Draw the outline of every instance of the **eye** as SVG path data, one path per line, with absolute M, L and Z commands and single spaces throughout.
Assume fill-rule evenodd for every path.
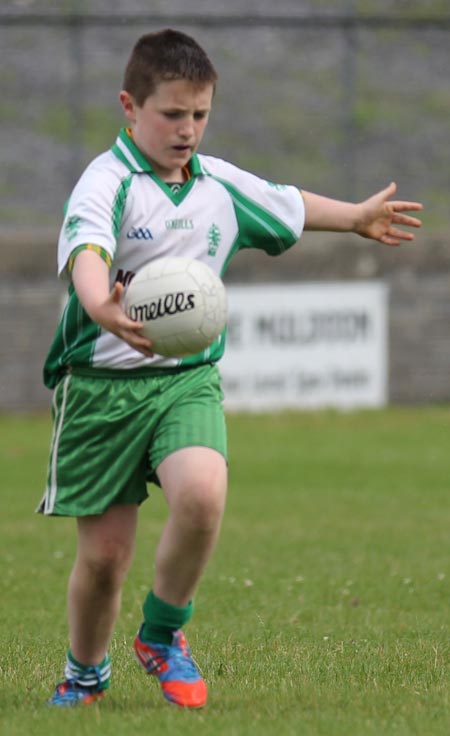
M 197 120 L 202 120 L 208 117 L 208 112 L 204 111 L 199 111 L 194 113 L 194 119 Z
M 172 120 L 178 119 L 182 117 L 183 113 L 179 111 L 167 111 L 163 113 L 166 118 Z

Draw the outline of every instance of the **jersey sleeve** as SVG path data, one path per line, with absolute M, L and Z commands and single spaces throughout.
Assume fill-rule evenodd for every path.
M 65 208 L 65 214 L 58 242 L 58 274 L 68 279 L 75 255 L 83 247 L 89 246 L 98 249 L 105 261 L 112 261 L 116 250 L 118 229 L 121 217 L 120 208 L 124 206 L 125 201 L 121 194 L 123 187 L 123 182 L 117 172 L 108 169 L 106 154 L 94 161 L 86 170 L 76 185 Z
M 204 156 L 202 160 L 202 164 L 207 173 L 222 184 L 227 190 L 233 202 L 235 212 L 239 225 L 239 248 L 258 248 L 264 250 L 270 255 L 278 255 L 296 243 L 303 232 L 305 217 L 304 201 L 300 190 L 296 186 L 275 183 L 261 178 L 220 159 Z

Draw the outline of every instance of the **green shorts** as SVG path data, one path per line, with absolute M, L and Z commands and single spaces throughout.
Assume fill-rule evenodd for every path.
M 212 364 L 181 371 L 161 371 L 151 376 L 131 372 L 124 377 L 124 371 L 80 371 L 65 375 L 55 388 L 52 412 L 54 425 L 50 451 L 46 492 L 37 510 L 47 515 L 82 516 L 102 513 L 115 504 L 140 503 L 147 498 L 147 481 L 158 483 L 156 472 L 161 461 L 172 452 L 190 446 L 207 446 L 227 457 L 225 418 L 222 405 L 223 397 L 218 370 Z

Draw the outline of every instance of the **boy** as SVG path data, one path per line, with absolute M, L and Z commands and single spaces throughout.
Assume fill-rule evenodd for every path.
M 126 69 L 120 100 L 130 127 L 121 131 L 112 149 L 96 158 L 85 171 L 70 197 L 59 241 L 58 272 L 69 281 L 69 300 L 44 367 L 44 383 L 54 390 L 53 412 L 54 424 L 46 492 L 39 510 L 47 515 L 69 515 L 77 518 L 78 552 L 68 585 L 68 613 L 70 640 L 64 679 L 48 703 L 63 706 L 99 700 L 108 687 L 111 669 L 108 648 L 120 606 L 121 590 L 133 554 L 138 506 L 147 497 L 146 482 L 151 480 L 162 487 L 170 512 L 157 549 L 153 586 L 143 604 L 144 619 L 134 642 L 137 657 L 147 672 L 157 676 L 165 699 L 184 707 L 202 707 L 207 701 L 207 687 L 193 661 L 182 628 L 192 616 L 192 597 L 217 540 L 224 507 L 227 481 L 226 440 L 220 381 L 215 364 L 223 352 L 223 341 L 218 341 L 209 351 L 187 360 L 166 359 L 153 354 L 151 342 L 140 335 L 141 324 L 127 318 L 120 303 L 125 285 L 146 261 L 167 255 L 196 257 L 222 275 L 232 255 L 240 248 L 257 247 L 274 256 L 296 243 L 304 228 L 354 232 L 392 246 L 414 237 L 397 225 L 418 227 L 421 221 L 403 212 L 422 209 L 419 203 L 391 201 L 396 188 L 394 184 L 360 204 L 343 203 L 286 186 L 274 185 L 219 159 L 196 154 L 208 121 L 217 77 L 209 58 L 193 39 L 174 30 L 145 35 L 135 45 Z

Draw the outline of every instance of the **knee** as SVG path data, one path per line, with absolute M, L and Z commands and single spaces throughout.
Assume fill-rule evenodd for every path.
M 191 532 L 211 534 L 218 530 L 223 514 L 225 504 L 227 485 L 227 467 L 224 458 L 218 453 L 210 448 L 194 447 L 180 450 L 167 457 L 158 468 L 158 475 L 169 505 L 171 517 L 179 527 Z
M 85 553 L 81 550 L 79 554 L 80 559 L 91 579 L 94 580 L 97 587 L 110 590 L 120 587 L 123 583 L 131 563 L 132 555 L 132 549 L 127 545 L 110 540 L 106 540 L 98 544 L 95 549 Z
M 178 508 L 176 512 L 183 523 L 199 532 L 214 532 L 220 524 L 223 515 L 226 493 L 226 488 L 223 484 L 211 482 L 208 478 L 197 478 L 186 484 L 183 490 L 178 497 Z

